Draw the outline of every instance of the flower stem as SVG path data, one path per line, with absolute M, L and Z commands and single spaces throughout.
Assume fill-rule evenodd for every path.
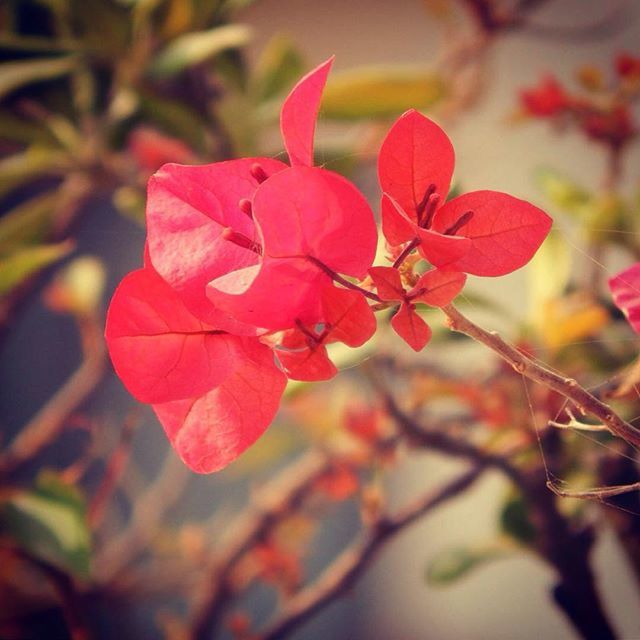
M 376 302 L 382 302 L 382 299 L 378 295 L 359 286 L 351 282 L 333 270 L 328 266 L 313 256 L 308 255 L 307 259 L 317 266 L 332 279 L 345 287 L 359 292 L 366 297 Z
M 392 268 L 398 269 L 406 258 L 420 243 L 420 239 L 417 237 L 410 242 L 406 246 L 398 257 L 393 263 Z

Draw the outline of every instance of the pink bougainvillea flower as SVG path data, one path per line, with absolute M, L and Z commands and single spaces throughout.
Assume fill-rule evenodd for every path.
M 365 198 L 350 182 L 337 174 L 318 168 L 298 166 L 281 171 L 266 181 L 257 189 L 252 203 L 253 217 L 257 232 L 257 263 L 228 273 L 214 280 L 208 285 L 207 294 L 212 303 L 239 322 L 276 330 L 291 328 L 298 322 L 310 324 L 323 320 L 323 312 L 319 294 L 330 282 L 330 275 L 334 273 L 360 278 L 364 277 L 375 256 L 377 234 L 373 214 Z
M 282 108 L 281 131 L 292 166 L 269 158 L 248 158 L 200 166 L 165 165 L 149 182 L 147 212 L 148 234 L 143 268 L 128 275 L 115 292 L 108 314 L 106 336 L 114 368 L 132 394 L 153 407 L 175 449 L 194 471 L 211 472 L 227 465 L 260 436 L 274 416 L 286 382 L 285 372 L 303 379 L 324 379 L 338 372 L 327 356 L 325 343 L 339 341 L 357 347 L 375 332 L 375 318 L 362 293 L 333 285 L 334 278 L 349 286 L 342 275 L 362 279 L 373 261 L 376 245 L 376 227 L 370 206 L 352 184 L 337 174 L 313 166 L 313 135 L 322 91 L 332 60 L 328 61 L 304 77 L 294 88 Z M 273 331 L 285 331 L 281 344 L 274 342 Z
M 420 351 L 429 341 L 432 333 L 430 328 L 424 320 L 415 312 L 415 303 L 420 302 L 436 307 L 443 307 L 450 303 L 462 289 L 467 278 L 464 273 L 434 269 L 428 271 L 420 277 L 414 287 L 407 292 L 402 284 L 401 275 L 397 269 L 390 267 L 371 267 L 369 273 L 377 289 L 379 297 L 385 301 L 397 301 L 401 303 L 400 308 L 391 320 L 391 324 L 396 333 L 402 338 L 416 351 Z
M 545 118 L 549 117 L 553 117 L 559 114 L 564 110 L 572 105 L 572 98 L 553 75 L 546 75 L 540 81 L 537 87 L 520 91 L 520 101 L 525 113 L 532 116 Z
M 257 252 L 258 232 L 253 220 L 252 200 L 258 186 L 270 176 L 288 168 L 285 163 L 269 158 L 245 158 L 200 166 L 165 165 L 149 182 L 147 208 L 148 249 L 150 261 L 161 276 L 174 288 L 190 311 L 200 319 L 236 333 L 255 334 L 257 328 L 230 318 L 226 312 L 214 307 L 206 295 L 206 284 L 230 272 L 257 265 L 260 260 Z M 311 166 L 314 131 L 322 90 L 332 63 L 332 57 L 309 73 L 298 82 L 285 101 L 281 115 L 281 129 L 285 145 L 293 165 Z M 291 289 L 294 285 L 291 271 L 282 266 L 283 287 Z
M 338 341 L 352 347 L 362 346 L 376 331 L 376 322 L 374 314 L 363 295 L 356 291 L 336 287 L 329 285 L 322 289 L 320 296 L 323 322 L 318 326 L 305 326 L 302 322 L 298 322 L 296 328 L 287 331 L 280 341 L 276 351 L 278 358 L 289 378 L 298 380 L 311 381 L 326 380 L 332 378 L 338 371 L 329 358 L 326 348 L 326 344 Z
M 189 311 L 175 291 L 150 267 L 131 272 L 117 288 L 108 311 L 106 338 L 112 361 L 119 376 L 130 392 L 142 402 L 151 403 L 176 451 L 190 468 L 198 472 L 211 472 L 226 466 L 259 437 L 273 419 L 286 382 L 285 376 L 275 365 L 271 350 L 254 338 L 231 335 L 198 319 Z
M 552 221 L 542 210 L 527 202 L 504 193 L 493 191 L 478 191 L 465 194 L 445 203 L 454 167 L 454 151 L 449 139 L 437 124 L 411 109 L 397 120 L 383 142 L 379 156 L 378 171 L 383 192 L 382 211 L 382 229 L 389 243 L 395 245 L 410 241 L 433 266 L 481 276 L 500 276 L 520 268 L 530 260 L 550 230 Z
M 609 285 L 615 305 L 621 309 L 627 318 L 634 331 L 640 334 L 640 263 L 637 263 L 629 268 L 620 272 L 609 280 Z

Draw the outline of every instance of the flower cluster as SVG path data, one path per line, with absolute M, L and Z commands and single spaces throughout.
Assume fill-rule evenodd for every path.
M 347 179 L 313 164 L 313 138 L 321 97 L 332 60 L 328 60 L 300 80 L 286 99 L 281 110 L 281 131 L 290 164 L 269 158 L 247 158 L 199 166 L 165 165 L 149 180 L 146 215 L 148 235 L 143 268 L 128 275 L 115 292 L 107 317 L 106 337 L 114 367 L 127 388 L 138 400 L 151 404 L 175 449 L 189 467 L 198 472 L 211 472 L 225 467 L 261 435 L 276 414 L 287 380 L 326 380 L 338 373 L 325 347 L 336 340 L 352 347 L 364 344 L 377 330 L 371 299 L 378 309 L 400 304 L 391 326 L 417 351 L 426 344 L 432 332 L 416 312 L 416 303 L 445 307 L 459 293 L 468 274 L 499 276 L 522 266 L 531 258 L 549 230 L 551 220 L 536 207 L 505 194 L 488 191 L 470 193 L 444 203 L 453 171 L 454 153 L 447 135 L 431 121 L 414 111 L 407 112 L 394 125 L 381 147 L 379 173 L 383 193 L 382 212 L 383 231 L 394 255 L 392 267 L 372 267 L 378 242 L 374 215 L 362 194 Z M 432 268 L 413 270 L 419 257 L 425 258 Z
M 615 60 L 613 78 L 608 82 L 598 67 L 586 66 L 578 72 L 578 79 L 584 91 L 578 92 L 569 91 L 552 75 L 545 75 L 536 87 L 522 90 L 520 94 L 520 106 L 526 116 L 550 120 L 560 126 L 575 124 L 588 138 L 614 148 L 620 148 L 638 133 L 629 104 L 640 94 L 640 58 L 623 52 Z
M 392 320 L 393 327 L 416 350 L 421 349 L 430 337 L 430 330 L 415 311 L 414 300 L 440 307 L 448 304 L 464 285 L 467 274 L 483 276 L 501 276 L 520 268 L 530 260 L 550 230 L 551 220 L 543 211 L 531 204 L 504 193 L 486 190 L 467 193 L 445 202 L 454 170 L 454 149 L 445 132 L 433 122 L 412 109 L 396 121 L 384 141 L 379 154 L 378 173 L 383 192 L 381 206 L 382 230 L 389 245 L 402 248 L 392 267 L 373 268 L 370 272 L 382 300 L 396 300 L 402 303 L 397 314 Z M 407 292 L 402 286 L 398 269 L 402 267 L 404 257 L 415 247 L 423 258 L 436 267 L 420 277 Z

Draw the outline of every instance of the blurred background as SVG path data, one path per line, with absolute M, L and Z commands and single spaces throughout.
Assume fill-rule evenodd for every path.
M 143 261 L 145 181 L 165 162 L 202 163 L 249 155 L 283 156 L 277 120 L 282 99 L 302 74 L 335 53 L 316 136 L 317 162 L 354 179 L 377 211 L 376 153 L 392 121 L 412 106 L 440 121 L 456 146 L 456 190 L 495 189 L 532 201 L 554 217 L 554 231 L 533 266 L 495 281 L 471 278 L 459 306 L 560 371 L 617 398 L 617 407 L 630 421 L 640 413 L 628 369 L 639 351 L 635 336 L 611 303 L 606 278 L 640 258 L 637 99 L 640 88 L 640 7 L 633 1 L 532 0 L 353 0 L 4 0 L 0 13 L 0 638 L 254 638 L 279 619 L 300 588 L 314 580 L 368 525 L 379 510 L 395 512 L 469 467 L 454 445 L 464 441 L 511 461 L 529 474 L 550 473 L 575 489 L 638 481 L 634 450 L 606 436 L 556 432 L 547 422 L 563 416 L 563 401 L 499 366 L 489 352 L 450 336 L 438 311 L 426 312 L 436 333 L 434 344 L 416 356 L 391 334 L 385 317 L 375 340 L 360 350 L 335 353 L 342 372 L 330 383 L 291 385 L 278 418 L 261 441 L 227 470 L 211 476 L 194 476 L 175 458 L 152 412 L 131 398 L 110 368 L 102 339 L 105 309 L 119 280 Z M 404 639 L 581 637 L 552 595 L 557 578 L 534 503 L 498 470 L 489 469 L 470 488 L 387 542 L 354 586 L 291 631 L 294 638 Z M 621 500 L 559 500 L 551 507 L 566 524 L 566 543 L 584 547 L 605 610 L 619 638 L 639 638 L 640 505 L 635 492 Z M 373 379 L 380 376 L 402 409 L 427 425 L 441 426 L 455 444 L 406 442 Z M 242 537 L 263 505 L 286 496 L 298 481 L 306 492 L 252 537 Z M 314 450 L 330 460 L 326 473 L 304 463 Z M 246 542 L 233 556 L 236 540 Z

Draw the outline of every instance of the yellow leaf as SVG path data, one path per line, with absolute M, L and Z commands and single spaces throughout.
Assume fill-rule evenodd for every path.
M 410 108 L 425 109 L 431 107 L 445 96 L 445 86 L 443 80 L 435 73 L 420 69 L 395 66 L 383 66 L 379 67 L 360 67 L 337 73 L 329 79 L 323 95 L 322 106 L 323 117 L 338 119 L 352 119 L 386 117 L 392 117 L 400 114 Z
M 545 344 L 552 349 L 558 349 L 564 346 L 595 335 L 605 326 L 609 323 L 609 315 L 604 307 L 600 305 L 587 294 L 582 292 L 577 292 L 568 296 L 547 301 L 542 310 L 540 330 L 541 336 Z
M 552 230 L 528 266 L 527 275 L 529 286 L 529 296 L 530 320 L 535 323 L 540 320 L 540 315 L 549 301 L 560 298 L 569 282 L 571 274 L 571 253 L 569 247 L 564 239 L 556 230 Z

